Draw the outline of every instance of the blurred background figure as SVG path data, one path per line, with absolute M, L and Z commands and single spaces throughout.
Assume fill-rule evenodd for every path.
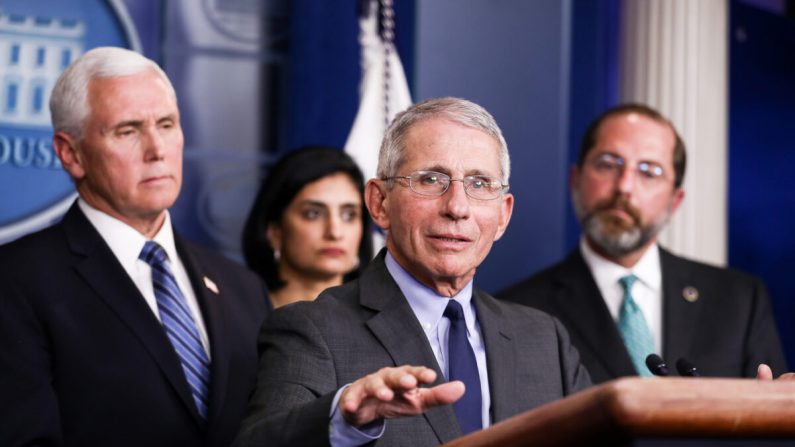
M 247 265 L 264 279 L 269 289 L 272 303 L 276 307 L 302 300 L 312 300 L 325 289 L 355 278 L 372 257 L 371 222 L 363 204 L 363 175 L 351 157 L 338 149 L 312 146 L 290 152 L 273 166 L 261 186 L 244 228 L 242 246 Z

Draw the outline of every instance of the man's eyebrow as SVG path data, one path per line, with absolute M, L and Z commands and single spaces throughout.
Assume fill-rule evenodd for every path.
M 473 176 L 492 177 L 497 177 L 496 175 L 479 169 L 475 169 L 475 170 L 468 171 L 465 176 Z
M 492 177 L 496 178 L 499 176 L 480 169 L 473 169 L 468 171 L 463 175 L 467 177 L 472 176 L 477 176 Z M 451 176 L 449 169 L 440 165 L 434 165 L 429 167 L 420 169 L 420 170 L 425 171 L 432 171 L 442 173 Z
M 617 157 L 624 158 L 612 149 L 610 148 L 595 148 L 590 152 L 592 153 L 596 156 L 607 155 L 609 155 Z
M 424 171 L 430 171 L 442 173 L 450 175 L 449 174 L 450 170 L 440 165 L 434 165 L 432 166 L 431 166 L 419 169 L 419 170 Z
M 102 129 L 102 133 L 114 132 L 121 128 L 128 127 L 140 128 L 144 125 L 142 120 L 124 120 L 111 125 L 106 128 Z
M 176 114 L 169 114 L 159 118 L 157 121 L 157 123 L 161 123 L 165 121 L 170 121 L 175 122 L 178 120 Z
M 624 160 L 626 163 L 626 157 L 623 156 L 612 150 L 608 148 L 603 149 L 594 149 L 593 152 L 596 156 L 609 155 Z M 639 163 L 644 163 L 656 165 L 661 167 L 664 165 L 664 161 L 659 160 L 647 159 L 641 159 L 636 162 Z

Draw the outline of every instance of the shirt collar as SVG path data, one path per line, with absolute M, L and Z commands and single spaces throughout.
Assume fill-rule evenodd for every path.
M 116 257 L 128 271 L 132 270 L 147 240 L 141 233 L 127 224 L 91 206 L 84 199 L 78 198 L 78 205 L 87 218 L 99 233 Z M 152 240 L 158 243 L 166 252 L 170 261 L 178 258 L 169 214 L 167 210 L 164 223 Z
M 656 243 L 651 245 L 645 252 L 636 264 L 630 268 L 626 268 L 620 265 L 606 259 L 591 249 L 586 240 L 585 235 L 580 238 L 580 250 L 586 263 L 590 268 L 594 277 L 599 284 L 603 283 L 613 285 L 618 282 L 620 278 L 633 273 L 638 279 L 642 283 L 653 291 L 657 291 L 661 290 L 661 268 L 660 263 L 659 248 Z
M 454 299 L 462 305 L 467 326 L 473 325 L 476 320 L 472 303 L 473 280 L 469 281 L 457 294 L 451 297 L 440 295 L 417 280 L 400 265 L 388 250 L 384 261 L 387 269 L 399 287 L 426 332 L 432 331 L 441 319 L 449 299 Z

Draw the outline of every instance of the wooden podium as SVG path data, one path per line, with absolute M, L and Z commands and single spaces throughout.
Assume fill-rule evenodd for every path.
M 750 379 L 672 378 L 623 378 L 594 387 L 566 398 L 520 414 L 486 429 L 455 440 L 444 445 L 450 447 L 499 446 L 542 446 L 645 445 L 650 446 L 795 445 L 795 381 L 761 381 Z

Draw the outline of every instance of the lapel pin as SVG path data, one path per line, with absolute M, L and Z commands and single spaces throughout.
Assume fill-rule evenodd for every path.
M 204 276 L 203 279 L 204 284 L 206 288 L 213 292 L 215 295 L 219 294 L 219 290 L 216 284 L 210 279 L 206 276 Z
M 692 303 L 693 302 L 697 301 L 699 297 L 699 293 L 697 289 L 695 287 L 691 286 L 686 286 L 682 291 L 682 295 L 685 300 Z

